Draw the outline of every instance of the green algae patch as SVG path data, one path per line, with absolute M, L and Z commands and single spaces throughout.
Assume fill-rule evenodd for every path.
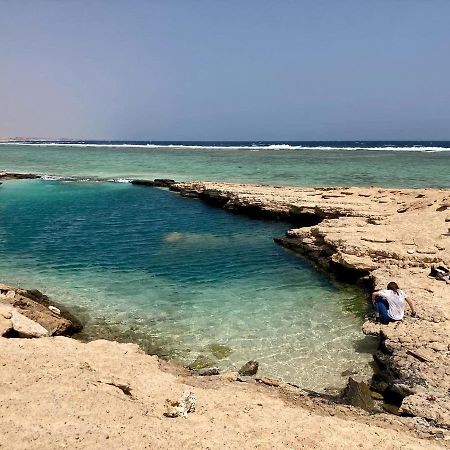
M 211 343 L 204 348 L 219 360 L 227 358 L 232 352 L 233 350 L 229 347 L 225 345 L 216 343 Z
M 210 358 L 204 355 L 199 355 L 189 366 L 190 369 L 194 370 L 198 370 L 209 367 L 213 366 L 215 362 Z

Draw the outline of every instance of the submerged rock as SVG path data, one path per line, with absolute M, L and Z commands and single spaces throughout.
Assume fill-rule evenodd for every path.
M 223 359 L 227 357 L 232 353 L 232 349 L 228 346 L 216 343 L 211 343 L 204 348 L 208 351 L 215 357 L 219 360 Z
M 238 372 L 240 376 L 251 376 L 256 375 L 257 372 L 259 367 L 259 363 L 256 361 L 250 360 L 242 366 Z
M 371 392 L 367 383 L 363 381 L 358 382 L 351 377 L 348 379 L 348 383 L 343 393 L 343 398 L 345 402 L 353 406 L 358 407 L 370 412 L 373 410 L 375 405 L 374 400 L 371 395 Z
M 219 368 L 215 367 L 208 367 L 210 368 L 205 368 L 198 371 L 198 375 L 201 376 L 213 376 L 221 374 Z
M 199 355 L 188 367 L 189 369 L 194 370 L 198 370 L 212 367 L 214 365 L 214 361 L 210 358 L 204 355 Z

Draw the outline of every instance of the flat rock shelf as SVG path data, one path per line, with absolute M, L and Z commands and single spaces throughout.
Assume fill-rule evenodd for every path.
M 400 413 L 419 417 L 445 428 L 450 427 L 450 399 L 448 394 L 450 387 L 450 283 L 429 276 L 432 265 L 450 266 L 450 192 L 446 190 L 424 189 L 348 188 L 309 188 L 221 183 L 173 183 L 169 189 L 190 197 L 196 197 L 234 212 L 265 218 L 273 218 L 291 221 L 298 225 L 276 240 L 281 244 L 305 256 L 320 268 L 348 281 L 361 283 L 371 290 L 384 288 L 389 281 L 394 280 L 416 301 L 417 316 L 413 318 L 407 315 L 403 321 L 394 324 L 382 325 L 367 320 L 362 327 L 365 334 L 381 337 L 381 345 L 374 357 L 382 370 L 382 382 L 401 398 Z

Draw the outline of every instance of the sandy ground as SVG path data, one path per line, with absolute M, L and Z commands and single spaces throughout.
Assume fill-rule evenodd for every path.
M 356 448 L 405 449 L 434 448 L 447 442 L 419 439 L 411 433 L 398 417 L 383 415 L 372 416 L 349 407 L 331 407 L 302 398 L 302 392 L 291 393 L 288 399 L 277 389 L 226 380 L 222 377 L 185 377 L 160 370 L 157 357 L 145 355 L 134 344 L 119 344 L 107 341 L 96 341 L 86 344 L 64 337 L 45 337 L 31 340 L 0 338 L 0 447 L 7 449 L 102 448 L 121 449 L 179 449 L 290 448 L 341 449 Z M 176 400 L 186 391 L 192 391 L 197 398 L 197 409 L 185 418 L 169 418 L 164 416 L 166 398 Z M 130 391 L 128 396 L 117 386 L 127 386 Z

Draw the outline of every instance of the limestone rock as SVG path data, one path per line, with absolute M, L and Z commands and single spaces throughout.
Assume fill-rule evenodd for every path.
M 3 313 L 8 313 L 12 315 L 10 321 L 14 331 L 19 337 L 28 338 L 35 338 L 44 337 L 49 335 L 48 331 L 38 323 L 28 318 L 22 314 L 18 312 L 16 308 L 0 303 L 0 311 L 3 316 Z
M 0 315 L 0 337 L 7 336 L 9 332 L 10 333 L 13 328 L 12 321 L 6 318 L 2 315 Z
M 82 326 L 81 322 L 78 320 L 66 310 L 50 304 L 49 298 L 36 289 L 31 290 L 27 290 L 0 283 L 0 301 L 13 307 L 29 319 L 41 325 L 48 331 L 49 335 L 71 335 L 81 330 Z
M 165 404 L 166 410 L 164 416 L 172 418 L 181 417 L 186 418 L 188 413 L 194 412 L 196 408 L 197 400 L 195 394 L 192 392 L 185 392 L 182 397 L 178 401 L 174 401 L 167 399 Z

